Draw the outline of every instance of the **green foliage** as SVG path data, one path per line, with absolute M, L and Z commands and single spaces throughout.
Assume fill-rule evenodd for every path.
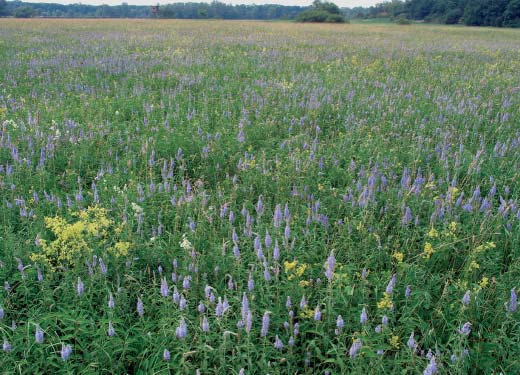
M 308 10 L 303 12 L 298 15 L 297 21 L 302 22 L 318 22 L 337 23 L 341 23 L 345 22 L 344 18 L 338 14 L 333 14 L 323 10 Z
M 402 16 L 401 16 L 397 18 L 395 22 L 400 25 L 410 25 L 412 22 L 408 19 Z
M 460 8 L 457 8 L 450 10 L 445 14 L 444 19 L 444 23 L 447 24 L 458 24 L 463 16 L 464 14 L 463 10 L 459 9 Z
M 328 2 L 323 2 L 320 0 L 315 0 L 310 8 L 300 13 L 297 18 L 297 22 L 313 22 L 324 23 L 322 22 L 331 23 L 344 23 L 345 19 L 341 12 L 339 8 L 336 4 Z
M 7 1 L 5 0 L 0 0 L 0 17 L 8 14 L 7 9 Z
M 94 18 L 149 18 L 153 17 L 166 18 L 193 19 L 263 19 L 267 20 L 274 19 L 293 19 L 305 8 L 300 6 L 266 5 L 231 5 L 216 1 L 209 3 L 174 3 L 159 6 L 157 14 L 153 13 L 150 6 L 131 5 L 124 3 L 115 6 L 103 5 L 94 6 L 78 3 L 66 5 L 53 3 L 32 3 L 15 0 L 7 2 L 5 12 L 10 15 L 16 7 L 30 6 L 37 11 L 41 17 Z
M 520 17 L 520 11 L 518 8 L 518 0 L 494 0 L 492 1 L 482 0 L 408 0 L 404 1 L 400 0 L 391 0 L 366 9 L 360 9 L 353 16 L 360 18 L 369 18 L 392 17 L 396 19 L 405 16 L 410 19 L 421 20 L 428 22 L 437 23 L 453 24 L 462 23 L 472 26 L 494 26 L 499 27 L 503 26 L 512 27 L 516 26 Z M 352 14 L 352 9 L 346 12 Z
M 14 17 L 17 18 L 30 18 L 34 16 L 35 16 L 36 13 L 34 9 L 30 6 L 22 6 L 17 8 L 16 8 L 13 13 Z
M 520 27 L 520 0 L 511 0 L 508 5 L 504 13 L 504 21 L 503 25 L 507 27 Z

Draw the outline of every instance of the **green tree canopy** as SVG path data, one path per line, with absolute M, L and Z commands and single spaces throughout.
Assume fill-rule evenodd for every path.
M 6 0 L 0 0 L 0 16 L 8 15 L 7 14 L 7 5 Z
M 323 2 L 320 0 L 314 0 L 313 5 L 308 9 L 304 11 L 299 14 L 297 20 L 301 22 L 321 22 L 340 23 L 345 22 L 345 19 L 341 12 L 340 8 L 336 4 L 329 2 Z
M 30 18 L 34 16 L 36 14 L 35 13 L 34 9 L 30 6 L 22 6 L 17 8 L 16 8 L 13 13 L 14 17 L 19 18 Z

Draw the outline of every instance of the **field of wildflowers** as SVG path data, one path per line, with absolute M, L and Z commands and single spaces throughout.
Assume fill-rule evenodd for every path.
M 520 374 L 520 317 L 516 296 L 520 281 L 520 31 L 429 26 L 361 25 L 303 25 L 280 23 L 204 21 L 2 20 L 0 24 L 0 373 L 170 374 Z

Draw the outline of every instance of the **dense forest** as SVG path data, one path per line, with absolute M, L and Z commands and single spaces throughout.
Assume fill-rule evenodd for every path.
M 520 27 L 520 0 L 410 0 L 404 1 L 395 0 L 384 2 L 369 8 L 357 8 L 350 11 L 350 18 L 369 18 L 388 17 L 396 19 L 403 18 L 420 21 L 450 24 L 463 24 L 471 26 Z
M 150 18 L 154 17 L 162 18 L 197 19 L 258 19 L 262 20 L 271 19 L 295 19 L 298 14 L 307 7 L 274 5 L 231 5 L 215 1 L 211 3 L 174 3 L 166 5 L 160 5 L 156 12 L 149 6 L 138 6 L 125 3 L 115 6 L 102 5 L 98 6 L 81 4 L 75 4 L 67 5 L 47 3 L 33 3 L 17 1 L 10 1 L 0 0 L 0 15 L 11 15 L 17 17 L 30 17 L 34 16 L 45 17 L 98 18 Z
M 274 5 L 231 5 L 216 1 L 209 3 L 197 3 L 193 2 L 162 5 L 155 9 L 151 7 L 130 5 L 126 3 L 116 6 L 102 5 L 98 6 L 79 4 L 66 5 L 46 3 L 34 3 L 0 0 L 0 16 L 29 17 L 37 16 L 43 17 L 134 18 L 156 18 L 207 19 L 297 19 L 302 12 L 315 11 L 316 3 L 309 7 Z M 341 13 L 347 19 L 358 19 L 385 18 L 395 20 L 411 20 L 438 23 L 453 24 L 462 24 L 474 26 L 520 27 L 520 0 L 390 0 L 371 7 L 342 8 Z

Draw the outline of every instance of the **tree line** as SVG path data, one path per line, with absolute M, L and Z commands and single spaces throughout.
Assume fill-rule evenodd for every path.
M 357 8 L 349 10 L 351 18 L 372 18 L 387 17 L 395 19 L 406 19 L 436 23 L 453 24 L 464 24 L 470 26 L 520 27 L 520 0 L 408 0 L 404 1 L 400 0 L 393 0 L 367 8 Z
M 450 24 L 463 24 L 473 26 L 520 27 L 520 0 L 395 0 L 387 1 L 371 7 L 341 8 L 338 14 L 339 8 L 332 3 L 316 1 L 310 7 L 274 5 L 231 5 L 216 1 L 209 3 L 199 3 L 191 2 L 162 5 L 154 9 L 149 6 L 140 6 L 123 3 L 118 6 L 73 4 L 69 5 L 0 0 L 0 16 L 31 17 L 107 18 L 154 18 L 207 19 L 246 19 L 271 20 L 280 19 L 291 20 L 296 19 L 309 22 L 342 22 L 343 18 L 352 19 L 387 18 L 397 20 L 410 20 Z
M 268 5 L 231 5 L 215 1 L 211 3 L 175 3 L 159 6 L 155 12 L 150 6 L 131 5 L 124 3 L 116 6 L 75 4 L 67 5 L 48 3 L 35 3 L 0 0 L 0 16 L 29 17 L 37 16 L 41 17 L 76 18 L 154 18 L 203 19 L 257 19 L 261 20 L 276 19 L 295 19 L 299 13 L 306 9 L 306 7 L 296 6 Z

